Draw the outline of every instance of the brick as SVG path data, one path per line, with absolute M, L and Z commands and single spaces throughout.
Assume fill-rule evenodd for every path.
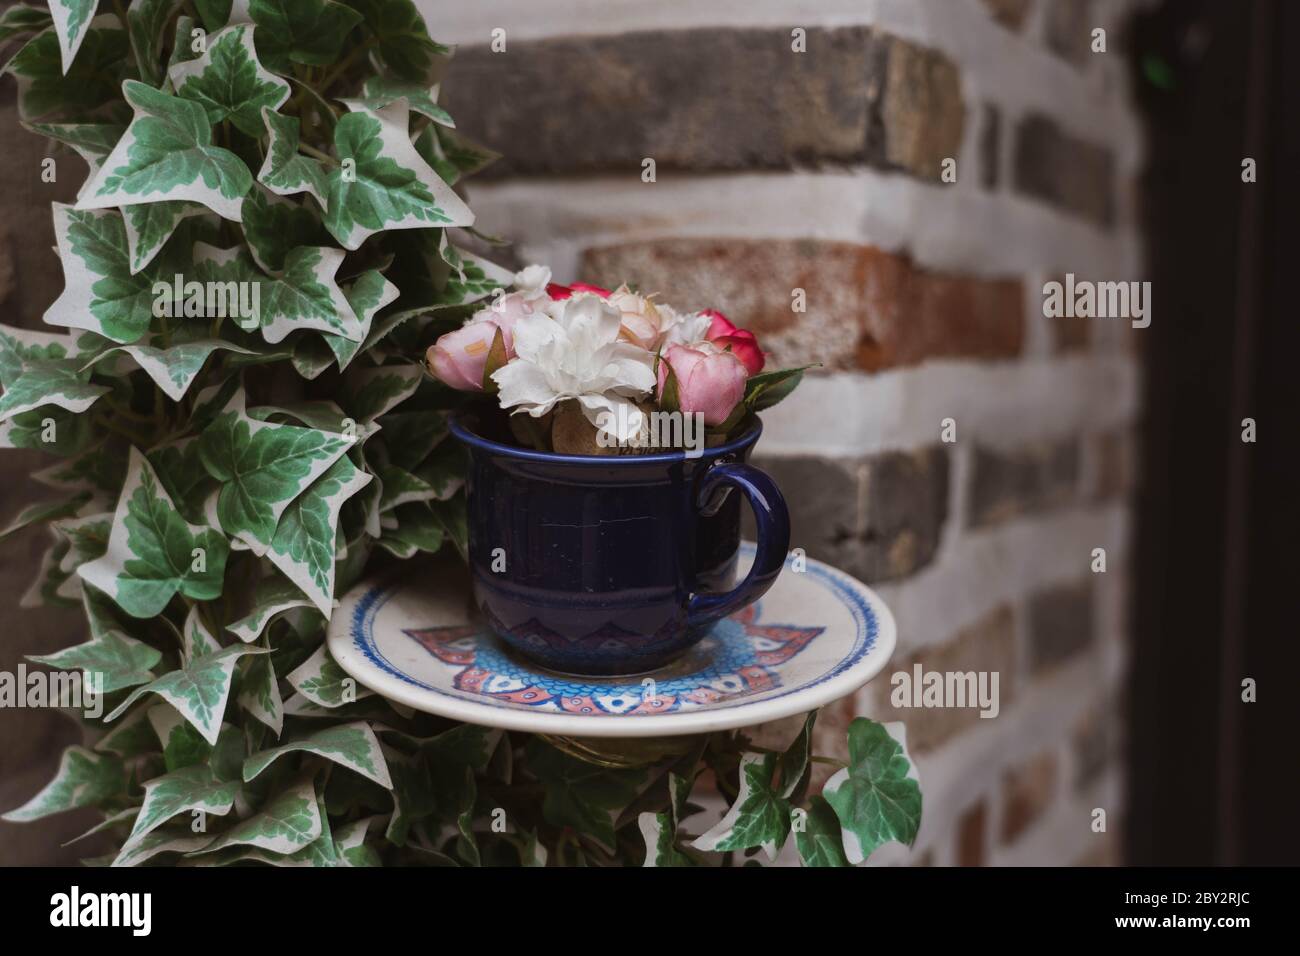
M 1133 452 L 1129 435 L 1123 431 L 1112 431 L 1089 436 L 1092 475 L 1089 497 L 1094 503 L 1118 500 L 1127 497 L 1133 485 Z
M 996 189 L 1000 176 L 1001 148 L 1001 112 L 995 105 L 985 103 L 981 108 L 981 124 L 979 142 L 980 172 L 980 183 L 986 189 Z
M 1030 672 L 1035 675 L 1044 673 L 1069 660 L 1092 644 L 1094 637 L 1094 621 L 1092 577 L 1088 576 L 1077 581 L 1044 589 L 1029 597 L 1027 610 Z
M 1028 13 L 1032 5 L 1032 0 L 983 0 L 983 4 L 996 22 L 1014 32 L 1018 32 L 1024 24 Z
M 964 811 L 958 821 L 957 830 L 956 862 L 959 867 L 976 867 L 983 866 L 985 862 L 985 837 L 987 812 L 985 802 L 981 799 Z
M 1110 707 L 1100 707 L 1085 714 L 1076 724 L 1071 733 L 1071 746 L 1074 763 L 1073 787 L 1082 790 L 1088 788 L 1100 779 L 1110 762 L 1112 755 L 1112 742 L 1114 735 L 1114 716 Z
M 1035 822 L 1051 804 L 1055 791 L 1057 775 L 1056 755 L 1048 751 L 1019 766 L 1013 768 L 1004 775 L 1001 839 L 1004 844 L 1013 842 Z
M 1101 24 L 1096 22 L 1092 0 L 1050 0 L 1045 22 L 1045 41 L 1050 50 L 1077 66 L 1083 66 L 1091 55 L 1092 30 Z
M 1013 171 L 1015 188 L 1019 192 L 1102 226 L 1109 227 L 1114 222 L 1115 159 L 1110 149 L 1067 134 L 1053 119 L 1040 114 L 1031 114 L 1020 121 L 1015 130 Z
M 1019 279 L 991 279 L 920 269 L 907 257 L 861 244 L 815 240 L 665 239 L 590 248 L 583 255 L 579 274 L 585 281 L 610 284 L 628 281 L 646 292 L 661 292 L 666 301 L 681 309 L 717 308 L 757 334 L 774 367 L 820 363 L 831 369 L 877 371 L 942 358 L 1000 359 L 1017 357 L 1023 349 L 1025 319 L 1022 287 Z M 792 311 L 792 293 L 804 289 L 806 312 Z
M 781 487 L 789 490 L 788 503 L 791 510 L 792 547 L 803 547 L 809 556 L 827 561 L 868 582 L 894 580 L 910 575 L 933 560 L 948 511 L 949 483 L 948 451 L 942 445 L 914 452 L 887 453 L 870 459 L 843 461 L 804 457 L 759 458 L 755 463 L 771 474 Z M 796 489 L 816 489 L 816 494 L 799 494 Z
M 864 163 L 935 178 L 942 156 L 957 156 L 964 115 L 957 69 L 944 56 L 860 26 L 807 30 L 807 53 L 793 53 L 787 29 L 720 29 L 640 32 L 598 37 L 565 37 L 510 43 L 505 54 L 481 46 L 459 49 L 444 100 L 463 130 L 506 155 L 488 175 L 535 175 L 622 171 L 639 176 L 643 158 L 653 157 L 659 170 L 787 169 L 802 165 Z
M 1080 467 L 1078 441 L 1072 439 L 1039 442 L 1008 451 L 979 446 L 974 450 L 969 489 L 969 523 L 971 527 L 983 527 L 1042 512 L 1074 501 L 1079 480 Z
M 922 753 L 933 750 L 963 731 L 980 723 L 988 723 L 1000 718 L 980 718 L 979 707 L 943 708 L 895 707 L 890 699 L 893 690 L 892 675 L 899 672 L 911 673 L 918 662 L 924 672 L 997 672 L 999 676 L 999 717 L 1006 714 L 1016 692 L 1014 616 L 1009 606 L 1001 606 L 959 632 L 946 643 L 924 649 L 906 658 L 896 657 L 890 670 L 869 685 L 875 698 L 871 711 L 876 720 L 889 721 L 901 720 L 906 724 L 908 746 L 911 753 Z M 906 628 L 906 622 L 900 620 L 900 626 Z

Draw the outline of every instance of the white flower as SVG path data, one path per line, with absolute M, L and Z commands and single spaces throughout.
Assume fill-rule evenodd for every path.
M 660 334 L 661 317 L 655 303 L 648 297 L 633 292 L 624 284 L 610 294 L 606 301 L 621 313 L 622 335 L 627 340 L 648 349 L 652 349 Z
M 547 296 L 546 290 L 551 281 L 552 273 L 548 267 L 537 265 L 531 265 L 514 275 L 514 285 L 517 293 L 521 293 L 526 300 L 533 300 Z
M 513 331 L 516 357 L 491 376 L 499 388 L 500 406 L 541 418 L 559 402 L 576 399 L 590 424 L 620 442 L 628 442 L 642 430 L 642 414 L 632 399 L 645 396 L 655 388 L 654 355 L 645 349 L 620 339 L 621 313 L 596 295 L 580 294 L 553 304 L 550 318 L 539 314 L 518 318 Z
M 713 318 L 700 312 L 686 313 L 679 313 L 670 306 L 660 304 L 658 308 L 662 318 L 660 338 L 656 344 L 659 350 L 663 350 L 672 345 L 689 345 L 706 339 Z

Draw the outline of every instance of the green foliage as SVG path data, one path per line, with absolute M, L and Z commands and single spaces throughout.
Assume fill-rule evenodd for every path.
M 905 754 L 877 724 L 854 723 L 851 762 L 804 813 L 812 719 L 786 754 L 750 752 L 741 734 L 711 734 L 687 753 L 608 767 L 543 740 L 418 715 L 358 687 L 327 654 L 323 633 L 338 596 L 364 574 L 421 553 L 465 554 L 462 459 L 446 434 L 450 395 L 421 371 L 424 348 L 501 288 L 509 273 L 455 246 L 449 230 L 475 220 L 452 186 L 495 158 L 459 133 L 437 94 L 450 49 L 433 41 L 411 0 L 142 0 L 98 6 L 91 0 L 54 0 L 0 11 L 0 39 L 20 46 L 4 69 L 16 78 L 22 125 L 79 155 L 89 172 L 74 204 L 52 206 L 65 290 L 43 316 L 51 332 L 0 327 L 0 446 L 42 450 L 55 457 L 33 476 L 51 496 L 0 525 L 0 538 L 45 522 L 53 540 L 25 600 L 83 606 L 90 636 L 35 662 L 103 679 L 104 712 L 85 716 L 95 746 L 68 748 L 53 782 L 5 818 L 26 821 L 81 807 L 98 807 L 104 820 L 90 832 L 116 840 L 115 865 L 571 865 L 732 863 L 732 850 L 779 849 L 791 833 L 808 865 L 854 863 L 885 839 L 914 840 L 920 802 Z M 702 759 L 734 805 L 716 827 L 689 837 Z M 790 389 L 797 378 L 754 378 L 754 407 Z

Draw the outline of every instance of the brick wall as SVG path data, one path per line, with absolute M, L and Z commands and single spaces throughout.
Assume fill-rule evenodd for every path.
M 461 45 L 444 96 L 462 128 L 509 158 L 469 194 L 484 229 L 514 238 L 519 260 L 551 263 L 560 280 L 631 281 L 684 307 L 716 306 L 759 333 L 775 364 L 824 363 L 791 400 L 768 413 L 760 463 L 791 490 L 795 545 L 872 583 L 896 613 L 900 646 L 889 671 L 855 697 L 826 708 L 819 730 L 832 751 L 855 713 L 907 721 L 927 804 L 915 850 L 880 854 L 884 863 L 1115 863 L 1123 811 L 1120 706 L 1125 657 L 1125 587 L 1141 335 L 1121 319 L 1046 320 L 1042 284 L 1065 273 L 1117 281 L 1140 277 L 1132 186 L 1141 157 L 1141 133 L 1126 94 L 1122 2 L 1086 0 L 824 0 L 817 5 L 763 0 L 554 2 L 507 0 L 448 8 L 429 0 L 423 4 L 440 37 Z M 992 720 L 968 710 L 893 709 L 887 675 L 918 663 L 926 670 L 999 672 L 1001 712 Z M 1092 833 L 1092 810 L 1107 810 L 1107 834 Z M 1092 30 L 1105 28 L 1108 53 L 1092 52 Z M 1106 549 L 1106 573 L 1092 573 L 1094 548 Z M 656 182 L 641 181 L 644 159 L 655 159 Z M 791 730 L 783 725 L 759 731 L 774 743 Z M 806 53 L 792 52 L 794 29 L 804 30 Z M 806 312 L 791 310 L 795 289 L 806 293 Z M 944 160 L 956 159 L 956 182 L 944 181 Z M 505 51 L 489 46 L 496 29 L 504 30 Z M 956 441 L 944 441 L 943 420 L 952 418 Z

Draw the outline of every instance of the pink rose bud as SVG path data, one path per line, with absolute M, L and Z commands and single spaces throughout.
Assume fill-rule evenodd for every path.
M 723 424 L 743 398 L 748 374 L 744 364 L 738 357 L 708 342 L 702 342 L 691 346 L 672 345 L 662 354 L 659 366 L 658 394 L 661 401 L 670 365 L 675 376 L 680 410 L 687 413 L 702 413 L 705 424 L 710 426 Z
M 595 294 L 603 298 L 608 298 L 611 294 L 610 290 L 597 286 L 580 282 L 575 282 L 568 286 L 551 283 L 547 285 L 546 292 L 551 299 L 557 301 L 566 299 L 577 293 L 584 292 Z
M 437 378 L 452 388 L 467 391 L 482 391 L 485 367 L 496 335 L 501 330 L 509 358 L 512 354 L 510 334 L 492 318 L 473 321 L 441 336 L 428 351 L 427 359 L 430 369 Z
M 765 356 L 752 332 L 736 327 L 723 313 L 708 308 L 701 313 L 710 317 L 712 321 L 707 336 L 708 340 L 714 343 L 720 348 L 728 350 L 738 357 L 744 364 L 749 375 L 757 375 L 765 366 Z

